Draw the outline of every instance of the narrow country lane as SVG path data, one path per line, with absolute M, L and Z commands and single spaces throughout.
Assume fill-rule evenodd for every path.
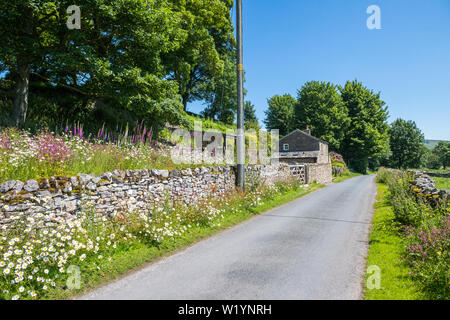
M 225 232 L 197 244 L 182 252 L 161 261 L 118 281 L 85 295 L 80 299 L 166 299 L 170 300 L 197 299 L 248 299 L 269 300 L 288 299 L 361 299 L 365 269 L 365 258 L 368 248 L 368 238 L 376 192 L 375 176 L 362 176 L 337 184 L 333 184 L 295 201 L 250 220 Z

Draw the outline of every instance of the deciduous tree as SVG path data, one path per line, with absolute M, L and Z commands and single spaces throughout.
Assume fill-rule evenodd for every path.
M 369 160 L 379 158 L 389 142 L 388 127 L 387 121 L 388 115 L 388 109 L 380 98 L 380 94 L 368 89 L 361 83 L 356 80 L 351 82 L 349 80 L 344 87 L 339 87 L 343 101 L 350 117 L 350 126 L 345 132 L 344 139 L 341 147 L 343 155 L 348 162 L 349 166 L 360 172 L 365 173 L 369 164 Z
M 183 120 L 183 109 L 178 91 L 177 83 L 168 79 L 161 57 L 180 48 L 185 38 L 181 27 L 184 23 L 182 14 L 174 9 L 164 0 L 145 1 L 141 0 L 106 1 L 94 0 L 81 3 L 81 30 L 68 30 L 66 22 L 69 15 L 65 10 L 74 3 L 69 0 L 51 1 L 33 0 L 1 1 L 0 6 L 0 32 L 5 35 L 5 45 L 0 48 L 0 59 L 16 80 L 16 94 L 13 116 L 16 124 L 24 123 L 26 116 L 30 74 L 40 80 L 46 88 L 60 94 L 68 92 L 72 93 L 84 104 L 85 108 L 95 107 L 97 103 L 107 101 L 112 104 L 128 109 L 151 124 L 156 128 L 168 122 L 179 122 Z M 11 28 L 11 26 L 24 26 L 19 28 Z
M 203 111 L 202 115 L 211 119 L 215 119 L 227 124 L 233 124 L 237 110 L 237 91 L 236 80 L 237 78 L 235 58 L 224 59 L 225 66 L 223 74 L 221 76 L 208 79 L 199 86 L 199 93 L 202 100 L 204 100 L 207 106 Z
M 402 119 L 399 119 L 391 124 L 389 131 L 390 141 L 390 145 L 392 153 L 392 160 L 391 162 L 395 167 L 404 169 L 409 168 L 418 168 L 421 164 L 421 160 L 424 155 L 423 149 L 424 147 L 424 136 L 420 129 L 417 127 L 415 122 L 411 121 L 406 121 Z
M 341 145 L 346 131 L 350 123 L 350 119 L 348 116 L 348 111 L 334 85 L 330 83 L 313 81 L 305 84 L 298 92 L 298 98 L 295 107 L 295 128 L 304 128 L 308 125 L 313 135 L 328 142 L 331 150 L 341 152 Z
M 281 95 L 276 95 L 268 99 L 268 103 L 269 107 L 265 112 L 266 117 L 264 121 L 265 125 L 268 130 L 278 129 L 282 136 L 286 135 L 291 132 L 294 128 L 294 108 L 296 103 L 296 99 L 289 94 Z
M 185 111 L 188 103 L 203 98 L 205 88 L 204 83 L 221 77 L 225 69 L 225 60 L 229 60 L 234 54 L 234 48 L 235 44 L 230 11 L 233 5 L 233 0 L 169 0 L 171 8 L 180 15 L 183 22 L 180 26 L 180 36 L 183 42 L 178 49 L 162 55 L 163 61 L 170 79 L 175 80 L 178 84 Z
M 433 152 L 439 159 L 441 164 L 444 168 L 445 170 L 449 165 L 450 167 L 450 142 L 442 141 L 440 141 L 433 150 Z

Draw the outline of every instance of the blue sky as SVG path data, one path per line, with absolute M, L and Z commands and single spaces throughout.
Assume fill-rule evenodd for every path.
M 244 51 L 247 97 L 256 107 L 258 116 L 262 123 L 267 105 L 267 98 L 277 94 L 289 93 L 296 96 L 299 88 L 309 80 L 327 81 L 343 85 L 348 80 L 359 79 L 369 88 L 381 93 L 381 98 L 389 105 L 391 123 L 398 118 L 415 121 L 425 134 L 427 139 L 441 139 L 450 140 L 450 0 L 247 0 L 243 0 L 244 18 Z M 365 12 L 370 5 L 378 5 L 381 10 L 382 30 L 369 30 L 365 24 L 369 15 Z M 190 111 L 199 112 L 204 108 L 199 102 L 189 106 Z

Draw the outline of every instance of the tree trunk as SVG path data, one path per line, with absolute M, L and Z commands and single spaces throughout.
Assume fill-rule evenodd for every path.
M 189 94 L 183 94 L 182 98 L 182 102 L 184 109 L 185 113 L 187 110 L 187 105 L 189 97 Z
M 24 123 L 26 119 L 28 104 L 29 85 L 30 73 L 30 65 L 26 59 L 20 57 L 17 60 L 17 67 L 18 77 L 16 85 L 16 92 L 14 102 L 14 107 L 12 115 L 12 120 L 14 125 L 18 126 Z
M 30 79 L 31 63 L 31 59 L 27 53 L 22 52 L 17 54 L 17 76 L 16 89 L 12 115 L 12 120 L 14 125 L 18 126 L 24 123 L 26 119 L 28 106 L 29 83 Z M 22 30 L 24 39 L 29 40 L 33 40 L 33 9 L 30 7 L 26 7 L 23 12 L 23 30 Z

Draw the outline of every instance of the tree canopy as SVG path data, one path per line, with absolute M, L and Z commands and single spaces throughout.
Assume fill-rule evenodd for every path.
M 288 94 L 287 94 L 280 96 L 281 95 L 276 95 L 268 99 L 268 108 L 265 112 L 266 117 L 264 123 L 268 130 L 278 129 L 282 136 L 286 135 L 292 131 L 294 127 L 294 110 L 296 102 L 295 98 Z
M 244 106 L 244 118 L 245 128 L 248 129 L 252 129 L 259 130 L 259 123 L 258 119 L 256 115 L 256 110 L 254 105 L 249 101 L 245 101 Z
M 371 159 L 380 158 L 383 152 L 388 146 L 389 140 L 387 118 L 388 120 L 388 109 L 380 98 L 380 94 L 368 89 L 361 83 L 356 80 L 354 81 L 348 81 L 345 86 L 339 88 L 343 102 L 348 111 L 348 115 L 350 119 L 350 125 L 345 134 L 341 149 L 344 156 L 350 166 L 356 170 L 365 173 Z
M 276 95 L 268 100 L 265 123 L 267 129 L 280 129 L 280 134 L 284 136 L 295 129 L 303 129 L 308 125 L 313 135 L 328 142 L 330 146 L 330 150 L 342 153 L 349 164 L 352 168 L 361 172 L 365 172 L 370 164 L 376 166 L 390 157 L 388 128 L 388 109 L 378 94 L 366 88 L 356 80 L 352 82 L 348 81 L 343 87 L 324 82 L 313 81 L 305 83 L 299 91 L 297 99 L 287 94 L 282 96 Z
M 406 121 L 402 119 L 398 119 L 393 123 L 392 123 L 389 129 L 390 142 L 390 146 L 392 153 L 392 165 L 398 168 L 416 168 L 420 167 L 422 158 L 424 154 L 424 136 L 420 129 L 417 127 L 415 122 L 411 121 Z
M 444 168 L 445 169 L 450 166 L 450 142 L 444 141 L 440 141 L 433 150 L 433 154 L 435 154 L 440 163 Z
M 208 79 L 200 85 L 199 90 L 200 95 L 207 105 L 205 109 L 203 110 L 202 115 L 208 118 L 218 120 L 227 124 L 233 124 L 237 110 L 237 88 L 236 84 L 237 78 L 235 59 L 236 58 L 224 60 L 225 65 L 223 74 L 219 77 Z
M 294 127 L 299 129 L 309 126 L 313 135 L 328 142 L 331 150 L 341 152 L 341 145 L 350 122 L 348 115 L 348 111 L 339 94 L 336 89 L 336 86 L 330 83 L 312 81 L 306 83 L 298 92 L 298 98 L 294 110 L 295 116 Z
M 244 106 L 244 118 L 246 123 L 251 122 L 258 122 L 258 117 L 257 119 L 255 107 L 250 101 L 245 101 Z
M 183 38 L 182 46 L 163 56 L 163 63 L 170 78 L 178 83 L 185 111 L 188 103 L 203 98 L 205 88 L 204 83 L 220 78 L 224 72 L 229 70 L 229 64 L 233 62 L 233 55 L 235 44 L 230 12 L 233 5 L 233 0 L 169 0 L 172 9 L 179 14 L 183 22 L 178 30 Z
M 52 1 L 34 0 L 2 1 L 0 5 L 0 31 L 4 43 L 0 48 L 0 70 L 6 71 L 6 80 L 1 83 L 1 92 L 7 97 L 12 97 L 12 117 L 15 124 L 23 124 L 27 118 L 29 101 L 44 114 L 47 107 L 53 116 L 83 119 L 89 114 L 107 112 L 112 116 L 126 112 L 149 123 L 156 128 L 168 122 L 178 124 L 184 121 L 184 110 L 188 102 L 217 95 L 219 85 L 205 85 L 223 78 L 230 82 L 230 72 L 234 57 L 235 48 L 230 10 L 233 0 L 121 0 L 92 0 L 81 3 L 81 30 L 69 30 L 66 24 L 69 14 L 66 9 L 74 3 L 67 0 Z

